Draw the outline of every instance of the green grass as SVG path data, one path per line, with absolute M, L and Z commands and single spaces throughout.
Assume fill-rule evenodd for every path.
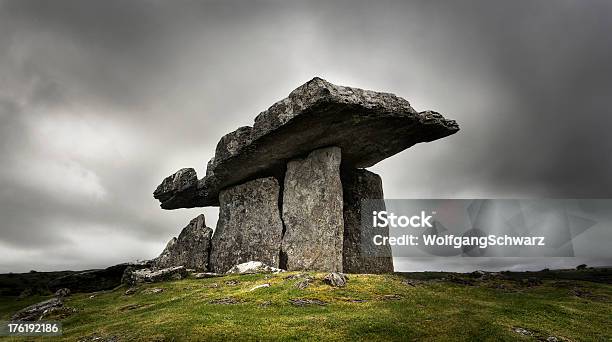
M 198 280 L 190 279 L 141 286 L 135 295 L 124 296 L 125 287 L 99 294 L 90 299 L 90 294 L 76 294 L 66 299 L 65 306 L 76 308 L 78 312 L 62 320 L 64 327 L 63 339 L 73 341 L 86 336 L 116 337 L 120 340 L 139 341 L 228 340 L 316 340 L 339 341 L 365 340 L 472 341 L 476 340 L 507 341 L 545 339 L 549 336 L 571 341 L 612 341 L 612 285 L 578 281 L 567 283 L 546 280 L 542 286 L 526 287 L 514 281 L 496 280 L 479 282 L 474 287 L 436 280 L 418 282 L 416 286 L 405 285 L 402 275 L 352 275 L 346 288 L 333 288 L 321 282 L 324 274 L 310 273 L 316 280 L 303 291 L 293 286 L 300 279 L 284 279 L 287 275 L 299 273 L 291 272 L 278 275 L 240 275 Z M 8 319 L 13 312 L 41 298 L 16 301 L 14 297 L 0 297 L 0 319 Z M 295 298 L 319 299 L 328 305 L 295 306 L 288 301 Z M 532 331 L 533 336 L 524 336 L 512 331 L 516 326 Z M 231 297 L 237 304 L 216 304 L 211 301 Z M 249 291 L 253 286 L 269 282 L 272 287 Z M 588 296 L 578 297 L 571 291 L 577 287 Z M 146 294 L 150 288 L 163 288 L 160 294 Z M 239 280 L 239 285 L 226 285 L 227 280 Z

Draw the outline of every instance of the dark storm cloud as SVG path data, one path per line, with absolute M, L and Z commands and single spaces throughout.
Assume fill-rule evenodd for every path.
M 435 109 L 460 122 L 461 132 L 447 139 L 415 147 L 372 168 L 383 175 L 386 197 L 612 197 L 612 140 L 609 136 L 612 118 L 607 99 L 612 92 L 612 40 L 612 4 L 608 1 L 495 1 L 199 1 L 0 1 L 0 241 L 1 271 L 93 267 L 134 258 L 150 258 L 201 209 L 162 212 L 150 194 L 162 178 L 181 167 L 195 167 L 201 174 L 220 135 L 251 122 L 256 114 L 316 74 L 335 83 L 393 92 L 408 99 L 417 110 Z M 216 211 L 205 208 L 209 225 L 214 225 Z M 508 263 L 486 260 L 483 265 L 491 269 Z M 414 269 L 428 264 L 400 263 Z

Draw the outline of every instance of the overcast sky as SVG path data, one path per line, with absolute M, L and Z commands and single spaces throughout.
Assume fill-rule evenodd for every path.
M 219 138 L 239 126 L 250 125 L 257 114 L 315 75 L 337 84 L 395 93 L 409 100 L 416 110 L 432 109 L 458 121 L 462 130 L 456 135 L 432 143 L 417 145 L 371 168 L 382 176 L 387 198 L 473 198 L 612 197 L 612 62 L 612 2 L 608 0 L 544 1 L 214 1 L 0 1 L 0 272 L 102 267 L 129 260 L 153 258 L 195 216 L 204 211 L 209 226 L 215 227 L 217 212 L 215 208 L 163 211 L 151 193 L 164 177 L 183 167 L 194 167 L 201 176 Z M 472 267 L 517 268 L 575 264 L 575 260 L 512 261 L 395 260 L 399 269 L 468 269 Z M 603 265 L 610 260 L 594 260 Z

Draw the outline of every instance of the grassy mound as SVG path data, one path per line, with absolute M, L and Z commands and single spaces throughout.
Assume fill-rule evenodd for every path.
M 133 294 L 125 295 L 126 287 L 98 294 L 76 294 L 65 299 L 65 306 L 76 309 L 75 313 L 61 314 L 64 330 L 63 339 L 72 341 L 107 340 L 151 341 L 216 340 L 324 340 L 334 341 L 355 340 L 493 340 L 497 341 L 544 340 L 552 336 L 561 341 L 612 340 L 612 285 L 580 281 L 550 280 L 535 284 L 505 279 L 491 279 L 478 281 L 436 280 L 410 280 L 400 275 L 349 275 L 348 286 L 335 289 L 322 281 L 325 274 L 290 272 L 276 275 L 240 275 L 203 279 L 189 279 L 140 286 Z M 18 301 L 13 297 L 0 297 L 0 319 L 7 320 L 15 310 L 45 298 L 33 297 Z M 313 281 L 303 290 L 295 286 L 309 275 Z M 271 285 L 252 290 L 256 285 Z

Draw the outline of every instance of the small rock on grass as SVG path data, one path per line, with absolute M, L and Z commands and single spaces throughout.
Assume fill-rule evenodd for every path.
M 54 295 L 57 297 L 61 297 L 61 298 L 69 296 L 71 292 L 70 289 L 66 288 L 61 288 L 57 290 Z
M 212 304 L 229 305 L 233 304 L 237 304 L 240 302 L 234 298 L 230 297 L 226 297 L 224 298 L 223 298 L 212 300 L 208 303 Z
M 308 276 L 303 279 L 297 282 L 296 281 L 295 287 L 301 290 L 302 290 L 308 287 L 313 280 L 313 278 Z
M 142 292 L 145 294 L 158 294 L 163 292 L 165 290 L 161 288 L 150 288 L 152 289 L 147 289 Z
M 324 281 L 326 283 L 330 285 L 330 286 L 339 287 L 345 287 L 348 281 L 348 277 L 344 274 L 335 272 L 332 272 L 325 276 Z
M 294 298 L 296 299 L 289 299 L 289 302 L 295 306 L 301 306 L 299 307 L 310 305 L 316 305 L 323 306 L 327 304 L 326 302 L 316 299 L 298 298 Z
M 516 333 L 527 336 L 530 336 L 534 333 L 524 328 L 518 327 L 514 327 L 512 330 Z
M 192 277 L 193 276 L 196 279 L 201 279 L 217 277 L 223 276 L 223 274 L 220 274 L 212 272 L 204 272 L 202 273 L 193 273 Z

